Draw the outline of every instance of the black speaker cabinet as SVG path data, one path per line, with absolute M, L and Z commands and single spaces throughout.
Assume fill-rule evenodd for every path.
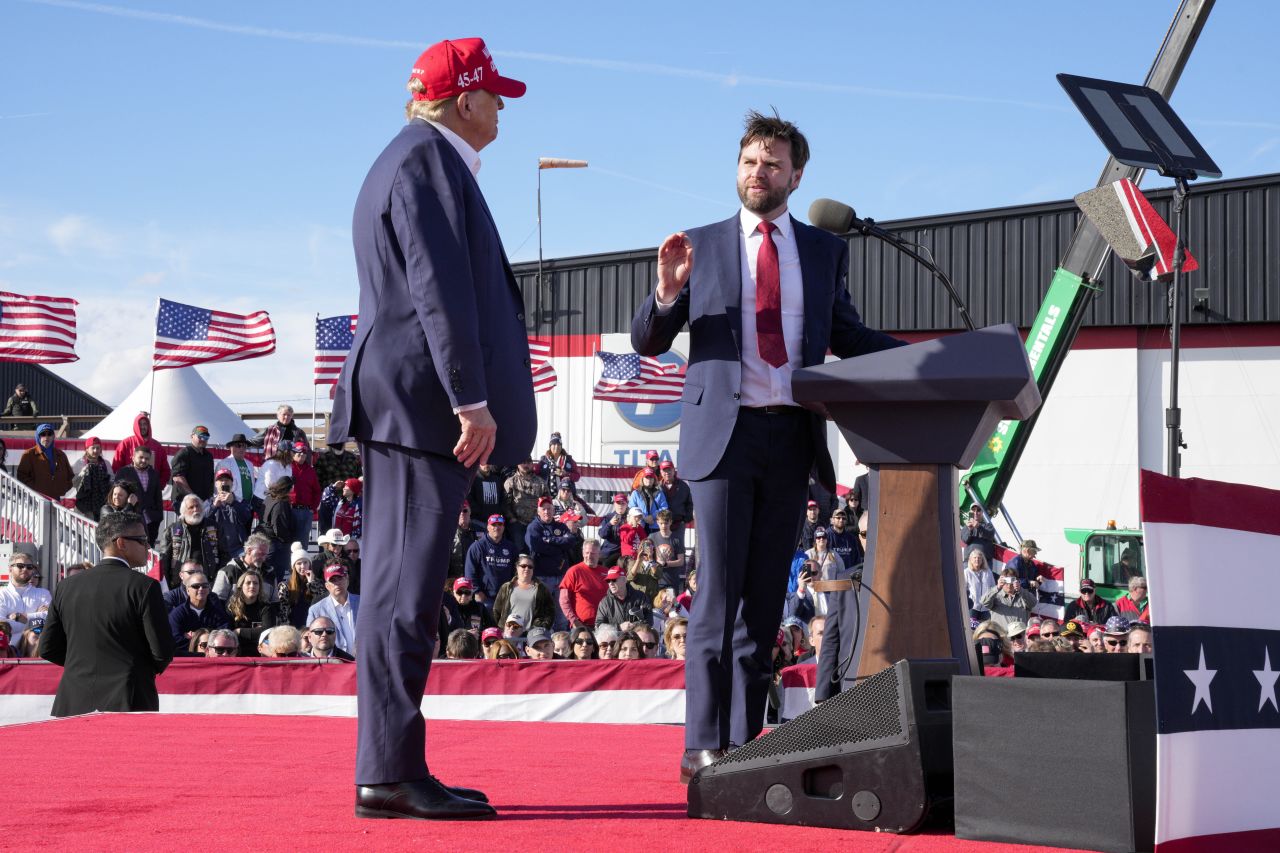
M 951 679 L 961 668 L 955 660 L 902 660 L 771 731 L 700 771 L 688 786 L 688 815 L 692 817 L 904 833 L 918 829 L 932 813 L 949 815 L 952 786 L 951 727 Z
M 1076 848 L 1119 853 L 1153 850 L 1155 813 L 1155 722 L 1154 683 L 1044 678 L 1000 678 L 958 677 L 953 681 L 954 727 L 955 829 L 958 838 Z M 1061 654 L 1057 657 L 1094 657 Z

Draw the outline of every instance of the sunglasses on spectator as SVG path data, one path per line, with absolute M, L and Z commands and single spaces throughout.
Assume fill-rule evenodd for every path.
M 670 636 L 673 641 L 678 640 L 684 640 L 688 634 L 685 633 L 674 633 Z
M 210 587 L 210 584 L 206 583 L 194 583 L 188 585 L 187 589 L 206 589 Z
M 467 589 L 460 589 L 455 591 L 455 595 L 460 596 L 469 596 L 473 595 L 473 590 Z
M 866 539 L 868 534 L 867 533 L 863 531 L 859 531 L 857 536 L 861 539 Z
M 122 535 L 115 538 L 134 542 L 145 545 L 149 545 L 149 539 L 145 536 L 126 536 Z
M 1054 638 L 1059 636 L 1058 632 L 1051 631 L 1049 632 L 1041 631 L 1040 635 L 1039 635 L 1041 639 Z
M 515 655 L 508 653 L 501 653 L 496 656 L 496 659 L 500 660 L 509 659 L 516 659 Z
M 1121 645 L 1120 641 L 1116 640 L 1104 639 L 1104 645 L 1108 648 L 1117 648 Z
M 32 563 L 14 563 L 9 565 L 11 569 L 31 569 L 33 570 L 37 568 L 37 565 Z
M 523 568 L 531 568 L 534 566 L 530 563 L 518 563 L 516 567 Z
M 238 649 L 233 646 L 212 646 L 211 648 L 215 655 L 220 656 L 233 654 Z
M 599 642 L 598 645 L 603 648 L 613 648 L 618 646 L 618 642 L 614 641 L 607 641 L 603 642 Z
M 595 644 L 593 640 L 585 638 L 578 638 L 573 641 L 573 645 L 593 645 Z
M 658 644 L 655 642 L 642 642 L 641 645 L 646 650 L 653 650 L 657 648 Z
M 326 628 L 322 629 L 310 629 L 310 633 L 317 636 L 333 635 L 336 634 L 336 629 L 330 628 Z
M 201 642 L 196 645 L 198 649 L 208 649 L 208 643 L 206 640 L 205 642 Z

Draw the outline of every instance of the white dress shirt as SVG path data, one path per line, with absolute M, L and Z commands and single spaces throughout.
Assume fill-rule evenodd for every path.
M 478 152 L 457 134 L 443 124 L 432 121 L 427 122 L 439 131 L 454 148 L 463 160 L 474 177 L 478 175 L 481 166 L 481 162 Z M 453 408 L 454 414 L 477 409 L 487 406 L 487 399 L 473 403 L 466 404 Z
M 740 211 L 741 281 L 740 298 L 741 320 L 741 406 L 796 405 L 791 392 L 791 373 L 801 367 L 804 329 L 804 299 L 802 274 L 792 221 L 787 210 L 770 221 L 777 227 L 771 235 L 778 254 L 781 319 L 788 362 L 777 368 L 764 361 L 759 352 L 756 324 L 756 266 L 763 235 L 758 229 L 762 218 L 742 207 Z M 675 303 L 660 302 L 655 295 L 656 314 L 667 314 Z
M 312 605 L 309 609 L 307 619 L 307 627 L 317 618 L 323 615 L 334 623 L 336 631 L 335 646 L 352 655 L 356 654 L 356 622 L 359 604 L 359 595 L 349 593 L 346 603 L 339 604 L 331 595 Z

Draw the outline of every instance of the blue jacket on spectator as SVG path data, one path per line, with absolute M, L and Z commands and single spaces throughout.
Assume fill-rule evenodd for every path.
M 784 608 L 783 618 L 797 618 L 807 625 L 810 619 L 816 615 L 814 599 L 815 593 L 811 592 L 803 597 L 799 596 L 797 592 L 792 592 L 787 597 Z
M 666 496 L 659 487 L 655 492 L 652 501 L 647 499 L 642 489 L 636 489 L 632 491 L 627 506 L 639 509 L 645 517 L 646 528 L 650 532 L 656 531 L 658 527 L 656 520 L 657 513 L 662 510 L 669 509 Z
M 252 519 L 252 505 L 245 501 L 234 501 L 224 504 L 216 504 L 212 500 L 205 503 L 208 507 L 207 516 L 217 529 L 219 546 L 222 553 L 228 558 L 238 555 L 242 552 L 244 541 L 248 535 Z
M 621 549 L 618 528 L 627 521 L 625 515 L 619 518 L 615 513 L 611 512 L 603 517 L 598 528 L 597 535 L 601 542 L 601 559 L 607 558 L 619 553 Z
M 574 538 L 565 524 L 554 519 L 549 522 L 544 522 L 539 518 L 535 518 L 529 525 L 526 532 L 525 540 L 528 552 L 533 558 L 535 576 L 540 577 L 558 576 L 562 573 L 567 556 L 568 547 L 573 543 Z
M 843 531 L 838 531 L 828 526 L 827 531 L 829 549 L 839 555 L 844 566 L 851 566 L 863 562 L 863 552 L 855 530 L 851 530 L 847 528 Z
M 789 596 L 794 595 L 798 587 L 798 579 L 799 573 L 808 557 L 803 550 L 797 550 L 792 560 L 789 575 L 787 594 Z
M 169 622 L 177 656 L 188 655 L 187 648 L 189 641 L 186 633 L 203 628 L 214 629 L 229 627 L 229 617 L 221 600 L 216 596 L 209 594 L 206 605 L 200 613 L 196 612 L 188 599 L 183 601 L 169 613 Z
M 465 577 L 470 580 L 477 590 L 483 592 L 487 601 L 492 602 L 496 598 L 499 588 L 514 577 L 514 564 L 517 554 L 517 548 L 508 540 L 504 538 L 495 543 L 487 534 L 470 546 L 466 558 Z

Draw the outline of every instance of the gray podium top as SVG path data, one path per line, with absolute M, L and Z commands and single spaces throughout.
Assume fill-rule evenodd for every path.
M 831 416 L 863 464 L 900 463 L 951 464 L 964 469 L 972 464 L 984 442 L 1001 420 L 1026 420 L 1042 403 L 1022 340 L 1013 324 L 1003 324 L 794 371 L 791 391 L 796 402 Z

